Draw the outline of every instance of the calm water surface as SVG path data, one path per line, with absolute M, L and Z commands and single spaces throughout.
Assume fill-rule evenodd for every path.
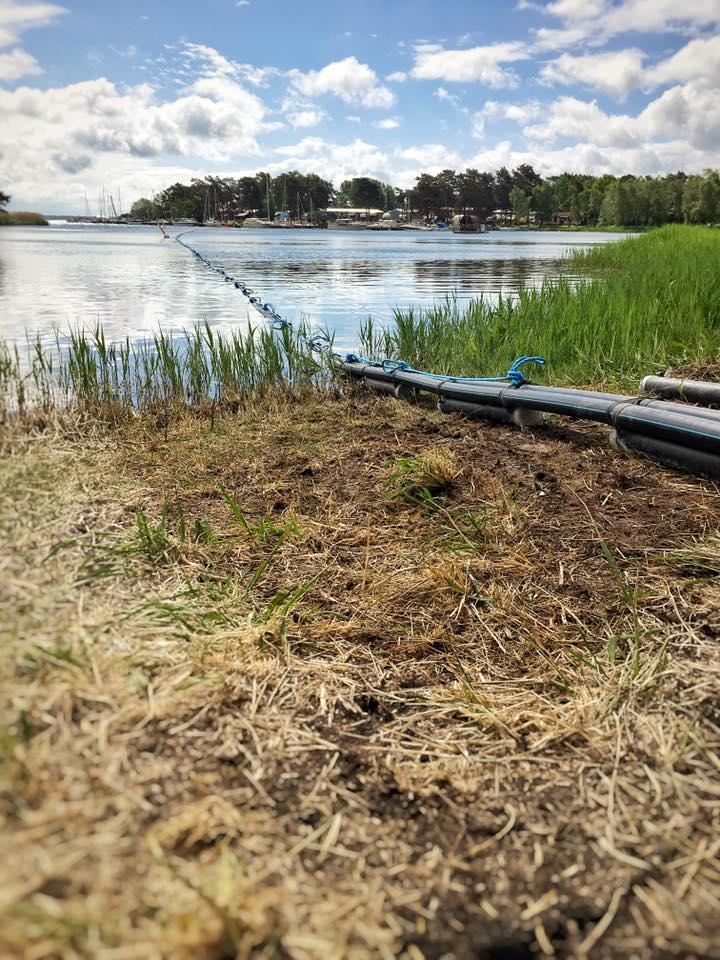
M 304 317 L 335 330 L 338 348 L 356 347 L 359 324 L 369 316 L 383 323 L 391 322 L 394 307 L 425 306 L 449 296 L 464 301 L 483 295 L 492 299 L 559 274 L 577 276 L 565 258 L 569 251 L 619 239 L 621 234 L 497 231 L 482 235 L 456 236 L 449 232 L 376 233 L 360 231 L 190 228 L 183 234 L 184 240 L 246 283 L 291 321 Z M 47 228 L 5 228 L 0 231 L 0 338 L 24 344 L 27 332 L 47 338 L 101 322 L 108 338 L 140 338 L 161 329 L 176 331 L 203 320 L 218 328 L 229 329 L 264 322 L 256 312 L 250 312 L 241 294 L 205 268 L 175 241 L 163 240 L 156 226 L 53 225 Z

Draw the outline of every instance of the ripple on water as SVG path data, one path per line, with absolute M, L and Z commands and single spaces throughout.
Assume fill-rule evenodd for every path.
M 392 321 L 394 307 L 426 306 L 450 296 L 462 302 L 483 295 L 491 300 L 558 275 L 577 276 L 563 259 L 568 251 L 618 239 L 623 235 L 508 231 L 472 235 L 314 231 L 228 230 L 195 227 L 183 235 L 186 241 L 239 277 L 292 321 L 304 317 L 335 330 L 338 347 L 354 347 L 359 323 L 370 315 L 383 324 Z M 0 233 L 0 337 L 12 342 L 24 342 L 27 331 L 49 339 L 74 327 L 102 324 L 109 338 L 140 338 L 162 329 L 174 330 L 206 321 L 219 329 L 237 329 L 262 320 L 248 309 L 240 294 L 201 265 L 180 245 L 162 239 L 156 227 L 66 225 L 43 228 L 11 228 Z

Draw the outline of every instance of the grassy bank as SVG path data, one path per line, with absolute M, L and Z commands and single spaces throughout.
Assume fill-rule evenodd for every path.
M 42 215 L 34 212 L 16 211 L 0 211 L 0 226 L 47 226 L 48 222 Z
M 427 310 L 398 311 L 391 329 L 385 333 L 370 322 L 365 326 L 363 348 L 367 355 L 399 357 L 422 369 L 468 375 L 502 373 L 514 357 L 534 353 L 547 357 L 547 367 L 533 375 L 551 382 L 583 384 L 599 383 L 636 384 L 640 376 L 667 367 L 717 355 L 720 350 L 720 286 L 717 282 L 717 266 L 720 261 L 720 232 L 700 227 L 668 226 L 644 235 L 573 254 L 571 266 L 592 278 L 578 285 L 565 279 L 546 281 L 540 289 L 525 290 L 496 304 L 477 299 L 467 307 L 448 302 Z

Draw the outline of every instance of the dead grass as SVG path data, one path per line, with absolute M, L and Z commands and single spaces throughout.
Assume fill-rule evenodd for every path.
M 388 400 L 351 396 L 343 400 L 272 401 L 209 421 L 181 418 L 166 432 L 145 418 L 94 437 L 64 421 L 2 428 L 0 552 L 4 702 L 2 813 L 4 876 L 0 955 L 34 958 L 283 957 L 295 958 L 720 957 L 719 764 L 720 584 L 713 572 L 666 562 L 676 551 L 717 542 L 720 499 L 714 485 L 655 469 L 609 451 L 602 430 L 557 424 L 531 434 L 472 424 Z

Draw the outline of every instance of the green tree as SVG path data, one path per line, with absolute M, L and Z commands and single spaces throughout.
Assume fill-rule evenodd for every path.
M 397 189 L 390 184 L 385 183 L 382 184 L 383 194 L 383 209 L 386 211 L 392 210 L 398 208 L 400 201 Z
M 207 185 L 201 181 L 195 180 L 190 185 L 175 183 L 161 192 L 156 199 L 159 210 L 159 215 L 169 219 L 189 218 L 203 221 L 207 197 Z
M 10 202 L 11 196 L 0 190 L 0 209 L 6 206 Z
M 514 184 L 513 176 L 506 167 L 499 167 L 495 174 L 495 203 L 497 208 L 506 212 L 511 209 L 510 192 L 513 188 Z
M 600 222 L 605 225 L 629 226 L 636 223 L 636 187 L 633 181 L 623 180 L 617 180 L 609 184 L 604 196 L 600 212 Z
M 522 164 L 512 171 L 512 184 L 520 189 L 529 196 L 531 195 L 533 190 L 543 180 L 530 164 Z
M 133 203 L 130 210 L 130 218 L 142 220 L 154 220 L 158 218 L 159 214 L 158 207 L 154 200 L 146 198 L 140 198 Z
M 462 173 L 457 174 L 457 198 L 458 208 L 464 212 L 470 210 L 484 216 L 493 208 L 494 200 L 494 181 L 491 174 L 483 173 L 473 168 L 468 168 Z
M 426 173 L 420 175 L 416 180 L 416 184 L 409 192 L 410 203 L 413 208 L 424 213 L 426 217 L 433 211 L 437 212 L 442 208 L 444 194 L 442 185 L 436 176 Z
M 332 183 L 322 178 L 318 174 L 311 173 L 303 176 L 303 188 L 306 205 L 312 209 L 313 213 L 317 211 L 324 211 L 331 203 L 335 197 L 336 193 Z
M 455 170 L 445 169 L 436 175 L 435 179 L 437 184 L 439 199 L 437 214 L 442 215 L 453 212 L 458 205 L 459 192 L 458 187 L 458 178 Z
M 239 208 L 238 212 L 251 211 L 261 211 L 264 199 L 264 192 L 261 188 L 261 184 L 256 177 L 247 176 L 239 178 L 236 182 L 237 199 Z
M 368 209 L 372 208 L 379 209 L 383 208 L 384 199 L 383 186 L 380 181 L 366 177 L 356 177 L 351 180 L 349 190 L 350 200 L 353 207 Z
M 537 184 L 534 188 L 532 193 L 531 206 L 536 215 L 536 219 L 541 223 L 547 223 L 551 221 L 553 215 L 558 208 L 555 190 L 550 182 L 545 181 Z
M 340 188 L 336 196 L 336 201 L 339 207 L 349 207 L 351 204 L 351 189 L 352 181 L 348 179 L 341 182 Z
M 705 176 L 691 176 L 687 178 L 683 192 L 683 211 L 686 222 L 697 224 L 713 223 L 717 221 L 720 215 L 720 180 L 716 171 L 707 171 Z
M 527 219 L 529 211 L 529 197 L 518 187 L 513 187 L 510 192 L 509 196 L 510 204 L 515 220 L 519 222 L 520 220 Z

